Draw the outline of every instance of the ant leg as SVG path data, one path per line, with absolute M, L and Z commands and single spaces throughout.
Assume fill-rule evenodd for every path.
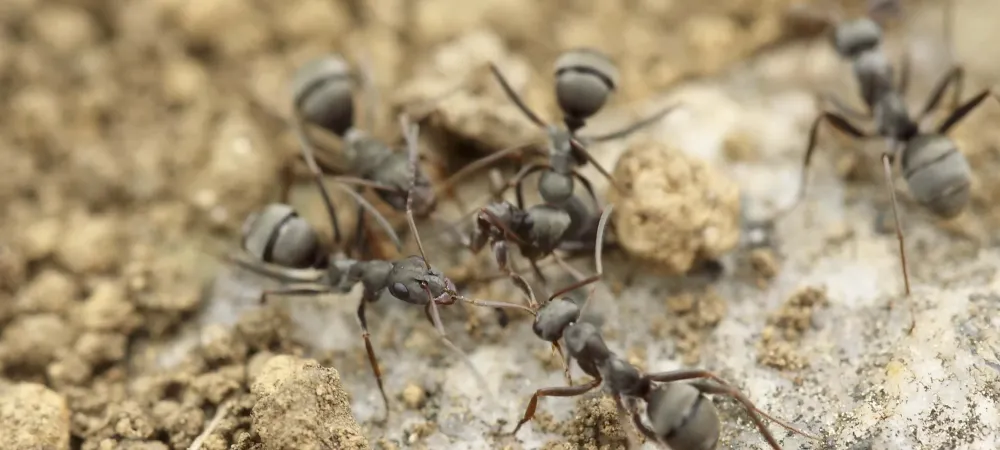
M 451 192 L 455 184 L 477 171 L 490 166 L 507 157 L 512 154 L 530 147 L 531 143 L 527 143 L 507 148 L 491 154 L 470 163 L 460 169 L 441 184 L 439 188 L 440 192 Z
M 426 293 L 429 301 L 428 306 L 430 313 L 431 320 L 440 337 L 445 344 L 447 346 L 458 355 L 463 362 L 467 365 L 479 382 L 485 392 L 491 399 L 494 397 L 484 376 L 478 370 L 466 354 L 447 337 L 446 331 L 441 320 L 438 308 L 438 302 L 431 293 L 427 285 L 422 283 L 422 286 Z
M 525 209 L 525 203 L 523 193 L 523 182 L 526 177 L 532 173 L 552 168 L 547 164 L 541 164 L 533 163 L 522 168 L 508 183 L 506 189 L 514 185 L 516 194 L 517 206 L 521 209 Z
M 513 282 L 526 296 L 528 300 L 528 306 L 534 310 L 537 310 L 539 306 L 531 289 L 527 282 L 517 273 L 509 267 L 509 260 L 508 249 L 506 241 L 496 241 L 493 246 L 494 255 L 497 263 L 501 270 L 505 272 Z
M 359 260 L 367 260 L 371 249 L 367 244 L 367 230 L 365 226 L 365 220 L 363 208 L 359 205 L 357 212 L 355 229 L 353 237 L 355 241 L 353 250 L 355 257 Z
M 624 191 L 613 178 L 610 172 L 597 161 L 576 138 L 572 138 L 570 141 L 571 147 L 575 157 L 579 158 L 581 156 L 593 165 L 609 182 L 618 192 Z
M 554 351 L 559 355 L 560 361 L 563 365 L 564 371 L 564 376 L 566 379 L 568 385 L 572 385 L 571 367 L 569 357 L 569 355 L 563 352 L 561 344 L 557 341 L 553 341 L 551 345 Z
M 524 413 L 522 418 L 514 429 L 510 434 L 515 435 L 523 425 L 532 419 L 536 410 L 539 398 L 544 397 L 573 397 L 582 395 L 590 391 L 599 386 L 602 380 L 599 377 L 585 384 L 575 386 L 559 387 L 554 387 L 538 389 L 532 396 Z
M 355 237 L 361 237 L 360 231 L 364 226 L 363 217 L 363 213 L 368 212 L 376 221 L 389 237 L 398 250 L 402 250 L 402 243 L 398 235 L 385 217 L 369 202 L 358 192 L 345 186 L 344 184 L 338 183 L 334 185 L 338 187 L 344 192 L 353 198 L 359 207 L 357 215 L 357 223 Z
M 358 59 L 358 74 L 361 81 L 365 99 L 365 127 L 373 132 L 377 129 L 379 97 L 374 72 L 372 65 L 371 56 L 367 50 L 362 50 L 361 55 Z
M 268 297 L 277 295 L 280 296 L 305 295 L 313 296 L 331 292 L 330 288 L 321 284 L 313 283 L 299 283 L 280 288 L 265 290 L 261 292 L 259 303 L 263 304 L 267 303 Z
M 769 219 L 763 222 L 772 222 L 786 215 L 796 208 L 805 197 L 808 179 L 808 170 L 812 156 L 817 144 L 820 125 L 825 121 L 838 130 L 843 132 L 857 139 L 870 138 L 876 136 L 872 133 L 863 131 L 843 117 L 835 113 L 826 111 L 820 114 L 814 121 L 811 127 L 807 146 L 803 162 L 801 168 L 799 189 L 796 198 L 793 203 L 779 210 Z
M 630 450 L 639 448 L 638 440 L 634 430 L 629 428 L 626 423 L 630 415 L 634 408 L 627 408 L 620 395 L 615 395 L 614 397 L 618 419 L 621 424 L 626 437 L 627 447 Z
M 316 161 L 314 156 L 315 152 L 311 143 L 305 133 L 301 119 L 296 118 L 293 122 L 294 131 L 299 141 L 301 153 L 312 175 L 321 195 L 331 223 L 334 233 L 334 241 L 338 246 L 342 241 L 342 236 L 338 219 L 336 214 L 334 205 L 323 181 L 323 174 Z
M 582 143 L 589 143 L 603 142 L 623 138 L 637 131 L 647 127 L 659 121 L 668 114 L 677 108 L 679 104 L 674 104 L 663 108 L 652 115 L 646 118 L 637 121 L 619 130 L 601 135 L 590 137 L 582 136 L 578 136 Z
M 365 343 L 369 363 L 375 377 L 384 402 L 386 414 L 382 421 L 387 421 L 390 412 L 388 398 L 384 388 L 381 371 L 370 338 L 366 316 L 366 305 L 371 299 L 376 297 L 375 294 L 371 293 L 366 289 L 357 309 L 357 317 L 362 330 L 362 337 Z
M 570 265 L 561 257 L 557 254 L 553 252 L 552 257 L 560 267 L 571 275 L 575 279 L 578 281 L 584 280 L 586 277 L 579 271 Z
M 245 269 L 266 277 L 280 281 L 295 283 L 315 283 L 319 281 L 322 276 L 321 272 L 314 269 L 297 269 L 287 268 L 263 262 L 241 254 L 224 254 L 222 258 Z
M 956 108 L 960 101 L 961 92 L 964 82 L 964 69 L 960 66 L 955 66 L 945 73 L 935 86 L 927 100 L 917 120 L 918 124 L 937 108 L 944 95 L 944 91 L 951 85 L 955 85 L 952 97 L 952 108 Z
M 546 278 L 540 269 L 540 268 L 535 260 L 529 260 L 530 263 L 535 274 L 536 278 L 539 282 L 543 284 L 547 284 L 548 282 Z
M 546 125 L 535 112 L 532 111 L 516 92 L 515 92 L 497 66 L 491 62 L 489 66 L 492 73 L 508 97 L 521 111 L 527 118 L 540 127 L 545 127 Z
M 595 249 L 595 257 L 596 273 L 590 277 L 578 281 L 552 294 L 548 299 L 550 301 L 559 296 L 576 289 L 590 284 L 600 280 L 603 275 L 603 269 L 602 256 L 604 232 L 614 206 L 610 204 L 602 214 L 598 227 Z
M 291 189 L 295 182 L 295 176 L 294 161 L 290 160 L 283 164 L 279 171 L 278 179 L 279 195 L 279 202 L 289 204 Z
M 601 208 L 600 203 L 594 189 L 592 184 L 589 179 L 585 178 L 579 171 L 575 170 L 573 172 L 573 176 L 579 180 L 594 201 L 595 206 L 599 209 Z
M 892 181 L 892 168 L 890 158 L 892 157 L 887 153 L 883 153 L 882 157 L 883 169 L 888 191 L 890 194 L 896 234 L 899 243 L 900 261 L 902 268 L 906 296 L 909 297 L 910 293 L 910 287 L 904 241 L 904 236 L 900 224 L 895 190 Z M 914 330 L 915 326 L 915 310 L 912 301 L 908 301 L 911 315 L 911 322 L 908 330 L 908 334 Z
M 1000 97 L 991 89 L 985 89 L 971 99 L 955 108 L 951 114 L 938 126 L 938 132 L 942 134 L 946 133 L 955 125 L 965 118 L 965 116 L 979 106 L 986 97 L 992 95 L 1000 102 Z
M 906 49 L 901 58 L 899 66 L 900 68 L 900 75 L 897 81 L 897 89 L 901 96 L 905 97 L 905 96 L 908 91 L 910 83 L 911 67 L 911 55 L 909 49 Z
M 720 385 L 697 381 L 690 384 L 704 394 L 715 394 L 728 396 L 734 399 L 743 405 L 746 409 L 751 419 L 761 434 L 772 448 L 776 450 L 781 450 L 780 446 L 763 421 L 760 417 L 762 416 L 797 434 L 819 441 L 821 439 L 804 432 L 789 424 L 763 412 L 758 408 L 741 392 L 734 387 L 727 384 Z
M 825 92 L 820 95 L 821 101 L 827 102 L 842 114 L 856 120 L 863 120 L 870 119 L 870 114 L 866 112 L 857 109 L 853 107 L 845 101 L 839 96 L 831 92 Z

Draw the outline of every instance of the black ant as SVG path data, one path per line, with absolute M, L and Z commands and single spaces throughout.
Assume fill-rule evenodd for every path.
M 428 264 L 415 224 L 411 193 L 404 204 L 409 225 L 416 240 L 421 256 L 410 256 L 394 261 L 375 260 L 361 261 L 347 258 L 340 254 L 330 254 L 324 270 L 309 268 L 321 252 L 316 244 L 318 240 L 312 228 L 287 205 L 270 205 L 264 212 L 248 220 L 244 229 L 244 246 L 256 259 L 234 257 L 235 261 L 242 266 L 287 283 L 284 287 L 263 292 L 261 302 L 273 295 L 316 295 L 333 292 L 346 293 L 359 281 L 364 287 L 357 314 L 371 367 L 382 395 L 388 417 L 388 397 L 385 392 L 381 373 L 369 335 L 366 313 L 367 304 L 378 300 L 386 289 L 396 299 L 412 304 L 424 306 L 426 315 L 435 327 L 445 344 L 462 357 L 482 382 L 482 377 L 461 350 L 448 339 L 437 308 L 461 301 L 480 306 L 498 308 L 517 308 L 533 312 L 530 308 L 517 304 L 468 298 L 458 293 L 455 284 L 443 273 Z M 401 117 L 409 152 L 409 164 L 415 172 L 417 156 L 417 127 Z M 410 180 L 410 193 L 414 190 L 415 176 Z

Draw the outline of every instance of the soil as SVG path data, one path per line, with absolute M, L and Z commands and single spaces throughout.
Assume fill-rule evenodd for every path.
M 299 64 L 330 51 L 370 63 L 381 104 L 371 131 L 398 144 L 397 112 L 407 111 L 422 121 L 424 162 L 436 183 L 470 159 L 542 137 L 504 98 L 481 65 L 495 60 L 532 107 L 553 122 L 558 113 L 551 91 L 551 64 L 562 49 L 592 45 L 614 56 L 622 76 L 607 116 L 639 117 L 639 103 L 671 88 L 751 70 L 772 70 L 757 58 L 783 46 L 810 43 L 820 30 L 803 18 L 787 16 L 790 0 L 674 2 L 657 1 L 393 0 L 374 2 L 307 0 L 276 2 L 229 0 L 17 0 L 0 2 L 0 253 L 0 434 L 12 448 L 99 449 L 471 448 L 624 448 L 633 430 L 622 426 L 611 398 L 595 390 L 582 399 L 544 399 L 532 424 L 517 439 L 491 432 L 510 430 L 534 389 L 563 384 L 562 362 L 527 331 L 531 316 L 514 312 L 504 327 L 491 309 L 456 306 L 442 312 L 449 336 L 487 378 L 484 387 L 446 346 L 418 310 L 384 300 L 371 307 L 372 336 L 392 402 L 387 423 L 354 317 L 360 293 L 257 303 L 268 282 L 233 269 L 221 256 L 238 249 L 240 226 L 248 214 L 277 198 L 282 171 L 299 151 L 284 118 L 289 116 L 288 81 Z M 869 329 L 884 329 L 885 309 L 863 302 L 854 311 L 831 310 L 843 293 L 798 292 L 765 319 L 802 267 L 821 256 L 841 257 L 848 246 L 897 273 L 879 238 L 869 234 L 871 213 L 834 226 L 814 224 L 820 244 L 740 255 L 757 275 L 753 287 L 730 280 L 716 288 L 676 281 L 703 260 L 725 260 L 740 248 L 745 197 L 760 193 L 738 173 L 741 165 L 770 163 L 771 138 L 785 131 L 745 125 L 720 139 L 729 169 L 657 139 L 630 144 L 616 165 L 612 148 L 598 157 L 620 178 L 637 180 L 624 192 L 601 196 L 618 202 L 614 222 L 624 254 L 606 254 L 607 283 L 594 298 L 594 310 L 604 315 L 607 340 L 634 364 L 651 371 L 704 364 L 734 380 L 754 369 L 760 387 L 760 370 L 830 372 L 814 342 L 812 323 L 857 315 Z M 991 169 L 1000 163 L 1000 135 L 995 112 L 972 115 L 953 135 L 975 169 L 971 210 L 949 223 L 920 218 L 912 242 L 936 264 L 913 264 L 914 279 L 947 287 L 991 284 L 990 260 L 979 254 L 997 243 L 999 184 Z M 471 176 L 456 192 L 462 202 L 442 201 L 440 219 L 420 224 L 433 260 L 477 298 L 521 302 L 506 282 L 475 282 L 495 271 L 485 250 L 476 260 L 449 242 L 440 222 L 455 221 L 485 193 L 485 177 Z M 849 153 L 842 168 L 852 208 L 881 188 L 862 152 Z M 292 192 L 292 202 L 328 241 L 331 231 L 312 185 L 302 180 Z M 874 347 L 858 382 L 874 405 L 888 404 L 874 379 L 884 375 L 883 347 Z M 762 442 L 735 407 L 724 410 L 724 445 Z M 839 435 L 880 437 L 867 429 L 855 432 L 867 415 L 809 415 L 811 427 L 835 423 Z M 974 323 L 981 332 L 967 339 L 994 365 L 1000 346 L 988 323 Z M 955 290 L 971 302 L 965 316 L 995 317 L 995 297 Z M 987 418 L 949 434 L 955 442 L 979 439 L 999 426 Z M 831 403 L 818 376 L 790 402 Z M 967 53 L 980 46 L 964 37 L 958 58 L 973 61 L 970 73 L 991 73 Z M 966 33 L 997 37 L 994 30 L 971 19 Z M 719 361 L 735 342 L 741 342 L 740 362 Z M 769 387 L 756 389 L 759 398 L 782 398 Z M 354 208 L 344 207 L 337 214 L 352 225 Z M 665 289 L 639 273 L 670 279 Z M 399 225 L 403 219 L 380 203 L 379 208 Z M 641 262 L 639 271 L 624 263 L 628 254 Z M 799 417 L 775 401 L 784 418 Z M 394 253 L 387 241 L 379 241 L 382 253 Z M 927 306 L 933 293 L 913 301 Z M 778 64 L 781 74 L 798 70 Z

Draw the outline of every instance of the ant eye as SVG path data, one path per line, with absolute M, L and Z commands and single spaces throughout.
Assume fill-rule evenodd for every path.
M 398 282 L 393 284 L 389 287 L 390 292 L 393 296 L 401 299 L 408 296 L 408 288 L 402 283 Z

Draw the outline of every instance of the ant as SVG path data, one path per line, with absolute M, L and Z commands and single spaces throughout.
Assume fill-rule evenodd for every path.
M 832 94 L 824 95 L 839 112 L 823 111 L 812 124 L 801 170 L 800 186 L 795 202 L 775 214 L 772 220 L 782 217 L 796 207 L 805 197 L 808 169 L 817 141 L 819 126 L 824 122 L 855 139 L 885 138 L 889 147 L 881 155 L 885 182 L 890 195 L 906 295 L 911 295 L 903 233 L 900 224 L 893 178 L 893 164 L 899 155 L 902 172 L 910 192 L 920 204 L 939 218 L 950 219 L 958 216 L 969 203 L 971 168 L 955 143 L 946 134 L 994 92 L 987 88 L 961 104 L 964 68 L 954 65 L 936 84 L 917 118 L 911 116 L 904 99 L 909 83 L 909 62 L 905 58 L 897 81 L 894 75 L 894 68 L 881 46 L 883 29 L 875 20 L 867 17 L 836 22 L 833 33 L 833 45 L 838 54 L 851 61 L 862 99 L 866 106 L 866 111 L 857 111 Z M 937 109 L 946 89 L 954 84 L 952 109 L 947 117 L 931 130 L 921 129 L 920 125 L 927 116 Z M 875 130 L 870 132 L 852 123 L 845 115 L 874 122 Z M 950 29 L 951 1 L 946 4 L 946 29 Z M 887 9 L 886 5 L 876 2 L 873 8 Z M 910 333 L 915 326 L 915 318 L 911 318 Z
M 579 250 L 587 247 L 584 241 L 590 237 L 593 230 L 593 217 L 578 196 L 572 196 L 560 207 L 544 204 L 535 205 L 527 209 L 523 209 L 507 201 L 497 201 L 479 209 L 475 221 L 475 227 L 470 238 L 466 240 L 467 246 L 476 254 L 489 243 L 499 267 L 520 285 L 526 282 L 509 267 L 508 245 L 511 241 L 518 246 L 521 255 L 528 259 L 539 281 L 545 282 L 545 278 L 536 262 L 552 254 L 558 264 L 568 270 L 572 268 L 554 251 L 558 249 Z M 608 213 L 606 207 L 602 217 Z M 596 228 L 600 230 L 600 219 Z
M 612 92 L 617 88 L 619 75 L 616 65 L 603 53 L 587 48 L 565 51 L 557 59 L 555 65 L 555 89 L 556 99 L 563 116 L 564 128 L 544 122 L 521 98 L 513 89 L 498 67 L 493 63 L 489 63 L 489 68 L 507 96 L 529 120 L 547 132 L 547 163 L 532 163 L 522 168 L 507 186 L 516 186 L 519 207 L 524 208 L 521 186 L 524 178 L 535 172 L 541 172 L 538 183 L 538 190 L 545 202 L 554 205 L 561 205 L 570 200 L 574 190 L 574 179 L 580 180 L 596 203 L 597 199 L 591 183 L 578 172 L 577 168 L 589 162 L 614 185 L 611 175 L 586 149 L 585 144 L 601 142 L 623 138 L 658 121 L 673 110 L 675 106 L 666 107 L 649 117 L 634 123 L 620 130 L 593 137 L 580 136 L 576 133 L 584 126 L 587 120 L 602 109 Z M 516 146 L 492 154 L 468 165 L 450 178 L 456 180 L 498 161 L 515 152 L 528 148 L 537 151 L 534 147 Z
M 764 417 L 794 432 L 813 439 L 819 439 L 759 410 L 745 395 L 713 373 L 698 369 L 645 374 L 609 349 L 596 326 L 580 320 L 593 294 L 593 289 L 582 306 L 561 295 L 599 280 L 603 274 L 601 255 L 603 233 L 609 211 L 614 207 L 610 205 L 601 220 L 595 249 L 596 275 L 576 282 L 550 296 L 546 304 L 537 311 L 532 329 L 539 338 L 551 343 L 558 348 L 558 340 L 564 339 L 567 350 L 567 375 L 569 360 L 576 360 L 578 367 L 594 379 L 584 384 L 537 389 L 532 396 L 521 419 L 510 434 L 514 435 L 534 416 L 539 399 L 543 397 L 573 397 L 582 395 L 603 384 L 614 396 L 619 412 L 631 410 L 632 423 L 649 439 L 677 450 L 713 449 L 718 442 L 721 426 L 717 410 L 705 394 L 729 395 L 743 405 L 761 434 L 772 448 L 780 450 L 779 445 L 760 417 Z M 651 425 L 645 425 L 635 408 L 625 408 L 626 401 L 632 406 L 637 399 L 647 403 L 647 417 Z M 676 383 L 684 380 L 700 380 L 689 383 Z
M 340 254 L 330 254 L 325 270 L 297 267 L 309 267 L 321 251 L 316 244 L 315 231 L 287 205 L 272 205 L 246 222 L 244 242 L 248 252 L 258 257 L 255 261 L 234 256 L 235 262 L 253 271 L 287 283 L 284 287 L 264 291 L 261 296 L 262 304 L 271 295 L 317 295 L 334 292 L 345 293 L 360 281 L 364 287 L 357 314 L 369 361 L 386 408 L 386 420 L 389 413 L 389 400 L 384 388 L 381 371 L 371 342 L 366 315 L 367 304 L 377 301 L 386 290 L 396 299 L 412 304 L 424 306 L 426 315 L 446 345 L 462 357 L 464 363 L 470 367 L 485 387 L 482 377 L 462 351 L 447 337 L 437 307 L 450 305 L 460 301 L 484 307 L 531 309 L 521 305 L 469 298 L 458 293 L 455 284 L 446 275 L 429 264 L 416 228 L 412 205 L 416 176 L 411 176 L 410 191 L 404 204 L 409 225 L 417 243 L 421 256 L 410 256 L 393 261 L 377 260 L 361 261 L 347 258 Z M 416 173 L 418 127 L 411 126 L 404 115 L 400 120 L 404 128 L 409 152 L 409 166 Z
M 377 98 L 372 86 L 372 75 L 365 65 L 356 72 L 340 54 L 330 54 L 307 62 L 295 72 L 292 81 L 292 91 L 295 132 L 301 144 L 301 155 L 317 183 L 327 173 L 344 173 L 352 175 L 335 177 L 340 182 L 374 189 L 379 197 L 397 211 L 403 211 L 412 192 L 414 213 L 419 217 L 427 217 L 436 206 L 437 196 L 426 174 L 418 167 L 414 176 L 413 189 L 409 189 L 411 176 L 406 152 L 399 152 L 355 125 L 354 79 L 359 77 L 366 88 L 366 120 L 368 129 L 375 125 Z M 314 125 L 338 137 L 343 144 L 342 159 L 338 160 L 318 151 L 306 132 L 306 124 Z M 288 193 L 291 181 L 291 177 L 286 177 L 282 191 Z M 359 214 L 356 237 L 365 228 Z M 340 243 L 339 226 L 334 222 L 335 240 Z M 325 198 L 329 197 L 320 185 L 321 193 Z

